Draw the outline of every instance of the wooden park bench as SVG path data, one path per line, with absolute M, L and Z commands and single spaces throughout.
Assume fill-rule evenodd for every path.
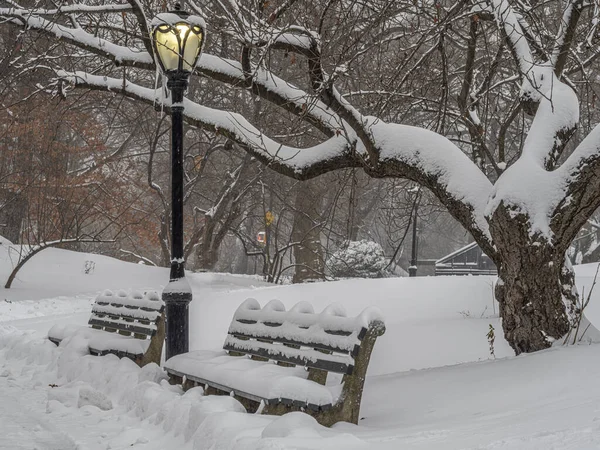
M 68 325 L 54 325 L 48 333 L 48 339 L 57 345 L 63 340 L 76 334 L 87 340 L 90 354 L 101 356 L 111 353 L 121 357 L 129 358 L 141 366 L 153 362 L 160 364 L 163 343 L 165 338 L 164 321 L 164 304 L 160 298 L 159 294 L 153 291 L 143 294 L 136 292 L 129 294 L 121 290 L 115 295 L 109 289 L 96 298 L 87 327 Z
M 235 312 L 222 351 L 195 351 L 175 356 L 169 359 L 164 366 L 173 384 L 182 384 L 184 390 L 200 385 L 204 386 L 205 394 L 232 395 L 244 405 L 248 412 L 256 412 L 262 403 L 262 413 L 280 415 L 292 411 L 305 411 L 327 427 L 341 420 L 357 424 L 365 377 L 370 356 L 377 337 L 385 333 L 385 326 L 377 309 L 368 307 L 358 317 L 346 317 L 343 308 L 338 304 L 332 304 L 319 314 L 315 314 L 311 305 L 302 301 L 288 311 L 280 301 L 274 299 L 262 308 L 255 299 L 247 299 Z

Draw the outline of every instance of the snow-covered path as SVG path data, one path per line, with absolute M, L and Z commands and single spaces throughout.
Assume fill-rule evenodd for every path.
M 0 450 L 76 450 L 77 446 L 71 437 L 61 432 L 53 421 L 49 421 L 44 414 L 47 397 L 44 391 L 27 389 L 20 386 L 17 380 L 6 370 L 0 378 L 0 390 L 1 394 L 0 409 Z

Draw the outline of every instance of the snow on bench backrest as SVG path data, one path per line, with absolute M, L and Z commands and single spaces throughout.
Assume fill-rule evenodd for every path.
M 155 291 L 149 291 L 144 294 L 138 291 L 134 291 L 130 294 L 122 290 L 118 291 L 116 295 L 111 290 L 106 290 L 96 298 L 96 304 L 103 305 L 107 305 L 111 304 L 117 307 L 125 306 L 125 307 L 133 309 L 140 309 L 146 311 L 162 311 L 164 304 L 161 299 L 159 294 Z
M 151 291 L 144 294 L 137 291 L 128 294 L 124 291 L 120 291 L 115 295 L 111 290 L 107 290 L 98 296 L 92 310 L 92 314 L 88 323 L 94 328 L 99 328 L 124 335 L 131 335 L 139 339 L 146 339 L 151 337 L 155 334 L 157 329 L 156 322 L 161 315 L 164 305 L 157 292 Z
M 357 317 L 346 317 L 346 312 L 342 305 L 334 303 L 318 314 L 314 313 L 312 305 L 303 300 L 287 311 L 279 300 L 272 300 L 263 307 L 254 299 L 247 299 L 236 311 L 230 326 L 224 349 L 244 352 L 255 355 L 340 373 L 351 373 L 354 364 L 353 357 L 357 355 L 361 341 L 370 326 L 383 322 L 381 315 L 376 308 L 367 308 Z M 275 342 L 262 342 L 257 339 Z

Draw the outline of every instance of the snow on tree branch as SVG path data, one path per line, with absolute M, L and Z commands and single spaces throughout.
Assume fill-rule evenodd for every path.
M 536 62 L 530 42 L 536 39 L 523 19 L 514 11 L 507 0 L 489 0 L 490 6 L 515 59 L 522 82 L 522 102 L 531 101 L 540 107 L 524 145 L 522 157 L 500 176 L 494 187 L 474 163 L 457 147 L 445 138 L 430 131 L 398 124 L 389 124 L 377 118 L 362 115 L 335 87 L 336 74 L 328 76 L 321 67 L 321 43 L 318 35 L 302 27 L 274 28 L 271 21 L 258 18 L 234 0 L 219 2 L 224 13 L 232 15 L 231 20 L 248 48 L 279 49 L 305 55 L 309 61 L 309 73 L 314 94 L 310 94 L 278 77 L 259 63 L 251 65 L 249 58 L 243 63 L 205 53 L 200 57 L 197 74 L 247 90 L 294 114 L 323 132 L 329 138 L 314 147 L 302 149 L 282 145 L 268 137 L 239 114 L 208 108 L 186 100 L 186 119 L 189 123 L 226 135 L 274 169 L 298 179 L 306 179 L 341 167 L 362 167 L 374 177 L 400 176 L 415 180 L 431 190 L 474 235 L 489 243 L 488 220 L 502 202 L 515 211 L 532 212 L 532 231 L 552 236 L 551 218 L 554 210 L 564 201 L 568 182 L 556 183 L 559 172 L 555 170 L 564 146 L 578 122 L 578 103 L 575 93 L 554 74 L 562 49 L 570 46 L 569 30 L 574 22 L 574 0 L 563 14 L 563 31 L 559 31 L 552 62 Z M 124 66 L 150 70 L 155 68 L 150 46 L 148 24 L 139 0 L 128 0 L 127 8 L 136 16 L 145 48 L 128 48 L 94 36 L 79 28 L 71 28 L 15 8 L 0 8 L 0 16 L 59 39 Z M 79 87 L 116 92 L 149 103 L 155 103 L 157 92 L 122 79 L 110 78 L 79 72 L 58 72 Z
M 545 75 L 552 79 L 551 89 L 545 92 L 524 144 L 521 157 L 501 175 L 495 184 L 486 212 L 491 217 L 502 202 L 516 214 L 526 214 L 530 216 L 530 230 L 531 234 L 540 233 L 550 241 L 555 238 L 551 220 L 557 207 L 566 197 L 565 190 L 569 184 L 563 174 L 565 170 L 569 170 L 565 164 L 558 169 L 554 170 L 561 152 L 577 125 L 579 118 L 579 104 L 576 96 L 572 89 L 557 79 L 553 72 L 552 67 L 547 65 Z
M 344 167 L 359 166 L 359 160 L 355 147 L 355 142 L 349 141 L 344 134 L 339 134 L 313 147 L 300 149 L 280 144 L 264 135 L 240 114 L 209 108 L 185 99 L 184 101 L 186 121 L 192 125 L 205 128 L 217 133 L 221 133 L 253 153 L 257 157 L 271 166 L 275 166 L 295 178 L 302 179 L 317 175 L 315 171 L 325 169 L 334 170 Z M 149 104 L 164 102 L 165 108 L 170 109 L 170 99 L 163 100 L 159 96 L 161 92 L 119 79 L 93 75 L 82 72 L 56 71 L 59 77 L 74 84 L 79 87 L 120 93 L 128 97 L 143 101 Z
M 564 145 L 579 122 L 579 103 L 575 92 L 567 85 L 559 81 L 553 72 L 551 67 L 547 67 L 546 76 L 552 79 L 551 87 L 549 91 L 544 92 L 537 112 L 526 139 L 523 150 L 523 155 L 531 157 L 537 163 L 549 170 L 553 169 Z
M 600 199 L 598 195 L 600 188 L 600 125 L 597 125 L 579 145 L 575 150 L 557 170 L 553 172 L 555 183 L 562 187 L 564 191 L 563 198 L 557 204 L 553 213 L 557 238 L 564 237 L 565 241 L 569 243 L 573 240 L 579 230 L 593 213 L 600 205 Z
M 46 15 L 51 16 L 55 16 L 59 14 L 88 13 L 88 14 L 95 13 L 115 13 L 127 11 L 131 11 L 132 10 L 131 6 L 124 4 L 89 5 L 79 4 L 75 4 L 71 5 L 61 5 L 60 7 L 52 9 L 32 9 L 32 10 L 16 8 L 8 8 L 8 10 L 12 10 L 14 15 L 21 16 L 29 16 L 27 15 L 41 16 Z
M 152 56 L 147 52 L 118 45 L 89 33 L 81 28 L 72 28 L 64 26 L 38 16 L 29 14 L 28 10 L 19 10 L 12 8 L 0 8 L 0 17 L 6 18 L 16 25 L 24 25 L 28 28 L 41 31 L 45 33 L 53 35 L 54 37 L 89 51 L 97 55 L 105 57 L 113 61 L 117 64 L 121 64 L 149 69 L 154 67 L 154 62 Z
M 455 213 L 469 218 L 472 224 L 469 231 L 482 239 L 489 235 L 488 224 L 485 218 L 485 208 L 492 189 L 492 184 L 476 165 L 455 145 L 446 138 L 435 132 L 421 128 L 397 124 L 389 124 L 373 117 L 368 117 L 373 138 L 381 150 L 380 157 L 380 167 L 373 172 L 395 173 L 413 180 L 432 190 L 441 201 Z
M 521 92 L 521 97 L 526 104 L 530 104 L 527 109 L 532 115 L 537 105 L 543 96 L 551 89 L 554 79 L 549 71 L 552 66 L 547 63 L 537 63 L 533 54 L 527 38 L 528 33 L 523 29 L 524 21 L 519 18 L 507 0 L 489 0 L 495 18 L 499 28 L 502 32 L 513 56 L 517 64 L 518 71 L 522 79 Z
M 529 72 L 534 62 L 533 55 L 522 28 L 521 23 L 508 1 L 509 0 L 489 0 L 490 5 L 499 28 L 503 31 L 512 53 L 518 65 L 519 71 L 523 76 Z
M 329 136 L 336 134 L 343 129 L 344 125 L 342 120 L 315 95 L 311 95 L 263 68 L 255 68 L 249 89 L 256 94 L 289 111 L 303 118 Z M 237 86 L 244 85 L 245 79 L 243 68 L 240 62 L 227 59 L 208 54 L 202 54 L 197 66 L 197 71 L 213 79 Z
M 255 94 L 303 118 L 328 136 L 332 136 L 340 132 L 344 127 L 343 121 L 316 97 L 294 86 L 261 67 L 255 69 L 251 82 L 247 85 L 242 67 L 239 62 L 204 53 L 197 64 L 197 72 L 215 80 L 237 86 L 245 86 Z M 81 49 L 114 61 L 117 65 L 152 70 L 156 69 L 152 55 L 150 41 L 146 39 L 148 26 L 142 10 L 138 11 L 139 5 L 133 8 L 137 21 L 145 20 L 139 24 L 147 51 L 117 45 L 106 40 L 92 35 L 79 28 L 70 28 L 31 14 L 26 9 L 0 8 L 0 17 L 4 17 L 17 25 L 24 25 L 28 28 L 51 35 Z M 130 3 L 135 4 L 137 0 L 131 0 Z
M 365 167 L 366 148 L 354 137 L 351 141 L 346 134 L 341 133 L 313 147 L 301 149 L 283 145 L 269 138 L 257 129 L 241 115 L 199 105 L 187 99 L 184 101 L 186 121 L 192 125 L 202 127 L 224 135 L 238 143 L 263 162 L 280 172 L 298 179 L 305 179 L 345 167 L 363 167 L 375 176 L 403 176 L 418 181 L 436 193 L 445 204 L 471 224 L 469 231 L 483 239 L 489 237 L 487 223 L 484 216 L 485 206 L 492 186 L 488 179 L 462 151 L 443 136 L 424 129 L 396 124 L 388 124 L 371 117 L 363 118 L 368 124 L 367 128 L 381 149 L 380 162 L 375 166 Z M 159 92 L 121 79 L 98 76 L 80 72 L 57 71 L 58 76 L 79 87 L 120 93 L 128 97 L 149 103 L 160 102 Z M 165 106 L 168 111 L 170 105 L 167 99 Z

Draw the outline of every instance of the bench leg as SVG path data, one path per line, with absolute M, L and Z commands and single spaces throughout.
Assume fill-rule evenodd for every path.
M 182 385 L 183 388 L 183 379 L 182 377 L 171 374 L 168 374 L 168 381 L 170 385 Z
M 256 413 L 259 407 L 260 407 L 260 403 L 234 394 L 234 398 L 240 402 L 244 407 L 248 413 Z
M 152 336 L 150 344 L 147 351 L 138 363 L 139 366 L 142 367 L 151 362 L 153 362 L 160 366 L 161 359 L 164 340 L 165 340 L 165 322 L 164 320 L 165 316 L 164 311 L 161 316 L 156 323 L 157 327 L 156 333 Z
M 292 405 L 286 405 L 282 403 L 275 405 L 266 405 L 263 410 L 263 414 L 281 415 L 294 411 L 302 411 L 312 416 L 321 424 L 328 427 L 340 421 L 344 421 L 357 424 L 360 419 L 360 407 L 366 373 L 370 358 L 371 353 L 377 337 L 383 334 L 385 330 L 384 324 L 380 322 L 373 322 L 367 331 L 362 341 L 358 355 L 355 358 L 355 365 L 352 375 L 345 375 L 343 379 L 343 390 L 336 404 L 331 409 L 315 411 Z M 313 376 L 313 381 L 320 381 L 322 376 L 317 373 Z

